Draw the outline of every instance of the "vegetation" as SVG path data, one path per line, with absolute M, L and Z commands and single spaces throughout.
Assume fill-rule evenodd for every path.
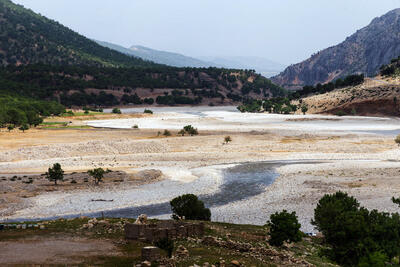
M 24 132 L 26 132 L 24 131 L 30 129 L 29 128 L 28 124 L 24 123 L 20 126 L 22 127 L 19 127 L 19 130 L 23 131 Z
M 362 74 L 358 75 L 350 75 L 346 77 L 343 79 L 337 79 L 336 81 L 325 84 L 320 84 L 320 83 L 315 86 L 304 86 L 302 90 L 297 91 L 291 94 L 291 99 L 298 99 L 305 96 L 312 94 L 321 94 L 329 92 L 335 90 L 333 89 L 341 88 L 349 86 L 355 86 L 363 83 L 364 81 L 364 76 L 365 75 Z
M 196 196 L 192 194 L 186 194 L 181 196 L 177 197 L 170 201 L 171 208 L 173 213 L 172 217 L 176 220 L 182 219 L 191 220 L 199 220 L 210 221 L 211 215 L 210 209 L 204 207 L 204 203 Z
M 29 126 L 36 126 L 42 123 L 44 117 L 52 115 L 59 115 L 65 112 L 65 108 L 61 105 L 55 102 L 51 102 L 35 100 L 30 98 L 21 97 L 11 93 L 0 93 L 0 127 L 6 127 L 10 130 L 14 129 L 15 127 L 24 125 L 29 127 Z M 25 131 L 28 128 L 24 127 Z
M 348 266 L 384 266 L 386 261 L 390 261 L 395 257 L 400 256 L 400 214 L 390 214 L 374 210 L 370 211 L 360 206 L 357 200 L 342 192 L 338 192 L 331 195 L 325 195 L 319 202 L 315 210 L 314 219 L 312 223 L 323 233 L 326 243 L 330 245 L 330 249 L 325 250 L 325 254 L 333 260 L 341 264 Z
M 303 104 L 301 107 L 301 111 L 303 114 L 304 116 L 308 110 L 308 109 L 307 105 Z
M 35 64 L 36 65 L 17 66 L 9 65 L 0 69 L 0 92 L 3 90 L 12 91 L 28 97 L 51 100 L 59 99 L 63 105 L 68 107 L 77 106 L 111 106 L 119 104 L 132 104 L 137 105 L 157 103 L 163 105 L 190 104 L 200 104 L 204 98 L 218 98 L 222 99 L 229 98 L 233 101 L 241 101 L 245 95 L 239 90 L 243 86 L 251 87 L 261 95 L 270 96 L 284 95 L 284 90 L 273 84 L 267 79 L 251 71 L 246 71 L 212 68 L 203 68 L 199 69 L 189 68 L 175 68 L 163 66 L 148 68 L 120 68 L 85 66 L 66 66 Z M 155 99 L 151 98 L 140 98 L 136 93 L 136 88 L 146 88 L 150 91 L 158 88 L 169 89 Z M 248 79 L 255 76 L 254 80 Z M 243 93 L 249 93 L 246 89 Z
M 118 108 L 113 108 L 112 113 L 117 114 L 122 114 L 121 110 Z
M 198 135 L 198 131 L 196 127 L 195 129 L 192 125 L 186 125 L 188 126 L 184 126 L 182 130 L 180 130 L 178 134 L 181 134 L 183 137 L 185 134 L 185 133 L 190 135 L 191 136 Z
M 278 98 L 273 98 L 261 100 L 257 100 L 249 99 L 245 101 L 242 105 L 238 107 L 238 110 L 242 112 L 251 112 L 253 113 L 258 112 L 266 112 L 280 114 L 289 114 L 294 112 L 299 108 L 295 105 L 291 104 L 290 99 L 286 97 L 276 97 Z
M 103 178 L 105 173 L 104 169 L 100 168 L 96 168 L 96 169 L 90 170 L 89 169 L 88 174 L 93 177 L 96 185 L 97 185 L 101 182 Z
M 52 168 L 50 168 L 49 167 L 48 172 L 45 173 L 46 177 L 50 182 L 53 180 L 56 186 L 58 181 L 63 181 L 64 176 L 64 172 L 62 169 L 60 164 L 59 163 L 55 163 Z
M 232 141 L 232 138 L 230 136 L 226 136 L 224 139 L 224 143 L 227 144 Z
M 165 129 L 163 133 L 163 135 L 167 137 L 170 136 L 171 136 L 171 132 L 170 131 Z
M 400 146 L 400 135 L 397 135 L 395 139 L 395 143 L 399 146 Z
M 138 67 L 157 66 L 157 64 L 134 57 L 126 55 L 102 46 L 91 40 L 71 30 L 57 22 L 46 18 L 8 0 L 0 0 L 0 12 L 2 15 L 2 22 L 0 26 L 0 65 L 6 65 L 43 63 L 57 65 L 80 65 L 125 67 Z
M 148 109 L 145 109 L 144 112 L 146 114 L 153 114 L 153 111 Z
M 302 238 L 302 234 L 300 230 L 301 225 L 299 223 L 295 212 L 289 213 L 285 210 L 281 212 L 277 212 L 271 215 L 268 224 L 270 228 L 270 235 L 269 244 L 275 246 L 282 246 L 284 241 L 291 242 L 299 242 Z
M 383 76 L 396 76 L 400 75 L 400 55 L 398 58 L 392 59 L 390 63 L 386 65 L 382 65 L 380 68 L 380 74 Z

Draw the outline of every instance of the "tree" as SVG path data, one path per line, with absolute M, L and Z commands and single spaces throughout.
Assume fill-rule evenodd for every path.
M 171 136 L 171 132 L 169 130 L 165 129 L 163 133 L 163 135 L 167 137 L 170 136 Z
M 300 230 L 301 225 L 298 222 L 297 217 L 295 212 L 289 213 L 285 210 L 281 212 L 270 215 L 270 220 L 267 224 L 270 228 L 270 237 L 269 244 L 275 246 L 282 246 L 284 241 L 293 242 L 297 242 L 302 240 L 302 234 Z
M 7 130 L 8 128 L 8 132 L 9 132 L 14 129 L 14 125 L 8 125 Z
M 210 221 L 211 215 L 210 209 L 204 207 L 204 203 L 196 196 L 192 194 L 186 194 L 181 196 L 177 197 L 170 201 L 171 208 L 173 212 L 172 218 L 176 220 L 183 218 L 189 220 L 199 220 Z
M 64 172 L 62 169 L 60 164 L 59 163 L 55 163 L 52 168 L 49 168 L 45 175 L 46 175 L 46 178 L 50 181 L 54 181 L 55 185 L 57 185 L 57 181 L 62 181 L 64 177 Z
M 395 138 L 396 145 L 397 143 L 399 147 L 400 145 L 400 134 L 396 136 L 398 137 Z
M 112 113 L 117 114 L 122 114 L 121 110 L 118 108 L 114 108 L 112 111 Z
M 304 104 L 301 108 L 301 112 L 302 112 L 304 116 L 308 110 L 308 107 L 305 105 Z
M 224 143 L 227 144 L 232 141 L 231 137 L 230 136 L 226 136 L 224 139 Z
M 88 174 L 94 178 L 96 186 L 97 184 L 98 186 L 99 182 L 101 182 L 103 178 L 105 173 L 104 169 L 100 168 L 95 168 L 97 169 L 90 170 L 89 169 Z
M 29 128 L 28 124 L 25 123 L 20 126 L 22 127 L 19 127 L 19 130 L 23 131 L 24 133 L 24 131 L 29 129 Z
M 192 136 L 197 135 L 198 135 L 198 130 L 191 125 L 186 125 L 188 126 L 183 127 L 183 130 L 187 133 Z

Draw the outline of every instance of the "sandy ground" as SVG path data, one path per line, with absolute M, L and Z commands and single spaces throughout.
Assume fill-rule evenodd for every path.
M 103 240 L 71 237 L 65 236 L 60 237 L 54 236 L 47 237 L 34 237 L 12 241 L 7 241 L 1 242 L 0 259 L 0 265 L 15 266 L 38 264 L 53 265 L 63 265 L 80 264 L 83 257 L 106 256 L 116 256 L 121 254 L 111 242 Z
M 398 193 L 400 179 L 396 178 L 400 170 L 400 151 L 393 141 L 393 133 L 400 128 L 400 120 L 391 118 L 348 117 L 323 116 L 244 114 L 228 111 L 190 108 L 191 114 L 172 109 L 144 117 L 117 118 L 110 120 L 92 120 L 87 123 L 97 129 L 84 129 L 32 130 L 25 133 L 0 132 L 0 177 L 16 174 L 41 174 L 54 162 L 59 162 L 67 172 L 84 171 L 96 167 L 100 167 L 132 173 L 142 170 L 151 169 L 161 170 L 167 179 L 183 183 L 177 193 L 194 188 L 183 185 L 193 183 L 201 176 L 212 177 L 198 187 L 196 193 L 206 190 L 217 190 L 219 177 L 216 165 L 239 164 L 245 162 L 280 160 L 319 160 L 320 164 L 298 164 L 281 167 L 277 170 L 281 175 L 264 193 L 246 200 L 212 209 L 213 220 L 241 223 L 265 224 L 271 213 L 284 209 L 296 211 L 305 231 L 313 230 L 310 223 L 316 203 L 323 194 L 343 190 L 357 197 L 365 207 L 395 212 L 397 207 L 390 202 L 390 198 Z M 68 214 L 80 211 L 121 207 L 143 203 L 157 203 L 164 200 L 162 196 L 154 195 L 153 199 L 143 196 L 140 200 L 131 197 L 132 192 L 151 190 L 147 184 L 143 190 L 132 185 L 121 183 L 120 187 L 106 187 L 90 190 L 79 188 L 73 191 L 44 192 L 39 195 L 22 199 L 28 206 L 20 207 L 15 215 L 0 216 L 0 219 Z M 55 204 L 67 199 L 86 199 L 100 195 L 113 197 L 115 202 L 80 206 L 65 201 L 62 205 Z M 191 124 L 199 129 L 200 136 L 176 136 L 177 131 L 187 124 Z M 171 130 L 173 135 L 167 138 L 159 135 L 165 129 Z M 222 139 L 229 134 L 233 141 L 225 146 Z M 140 129 L 132 129 L 133 124 L 138 124 Z M 0 187 L 6 183 L 0 178 Z M 378 131 L 385 134 L 370 133 Z

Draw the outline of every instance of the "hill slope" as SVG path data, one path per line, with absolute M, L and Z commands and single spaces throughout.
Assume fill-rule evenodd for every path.
M 0 0 L 0 65 L 6 65 L 10 64 L 14 65 L 40 63 L 53 64 L 81 64 L 101 66 L 152 66 L 156 64 L 141 59 L 132 57 L 104 47 L 71 30 L 56 22 L 39 15 L 30 10 L 26 9 L 22 6 L 14 4 L 8 0 Z
M 273 81 L 287 88 L 297 89 L 302 86 L 329 82 L 337 78 L 343 77 L 351 74 L 362 73 L 368 76 L 374 76 L 378 71 L 381 65 L 389 63 L 391 59 L 400 55 L 400 9 L 395 9 L 382 16 L 373 20 L 369 25 L 353 34 L 340 44 L 326 49 L 313 55 L 312 57 L 300 63 L 290 66 L 280 74 L 272 78 Z

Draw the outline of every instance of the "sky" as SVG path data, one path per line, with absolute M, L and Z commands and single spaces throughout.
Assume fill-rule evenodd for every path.
M 254 56 L 263 57 L 285 65 L 289 65 L 304 60 L 316 52 L 341 42 L 357 30 L 368 25 L 372 19 L 400 6 L 400 0 L 110 0 L 12 0 L 13 2 L 24 5 L 34 11 L 59 22 L 77 32 L 90 38 L 113 43 L 128 47 L 135 45 L 141 45 L 159 50 L 181 53 L 190 56 Z

